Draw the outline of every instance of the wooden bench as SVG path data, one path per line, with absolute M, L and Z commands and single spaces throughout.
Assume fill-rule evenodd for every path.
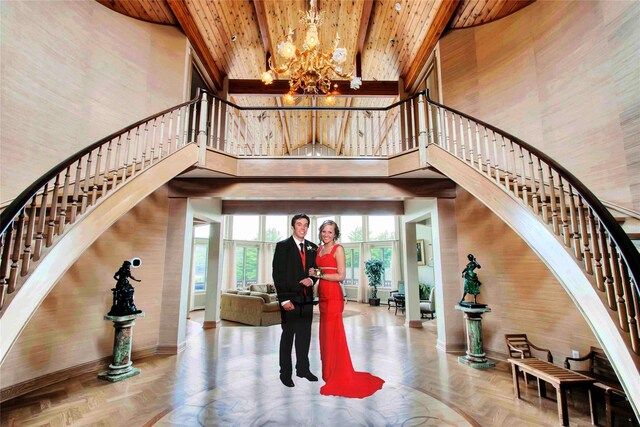
M 559 420 L 561 425 L 565 426 L 569 425 L 568 412 L 566 397 L 566 390 L 570 388 L 579 386 L 588 387 L 589 397 L 591 400 L 591 386 L 595 380 L 589 377 L 536 358 L 515 359 L 509 358 L 508 360 L 512 366 L 513 381 L 515 396 L 520 399 L 519 378 L 518 374 L 520 370 L 525 373 L 537 378 L 539 397 L 546 397 L 546 383 L 551 384 L 556 390 Z
M 604 393 L 606 420 L 606 426 L 613 426 L 615 414 L 619 414 L 628 419 L 636 417 L 633 412 L 615 372 L 612 366 L 603 350 L 597 347 L 590 347 L 590 351 L 585 356 L 578 358 L 567 357 L 564 364 L 566 369 L 571 369 L 571 365 L 570 361 L 579 362 L 588 362 L 588 370 L 573 370 L 576 372 L 586 375 L 595 379 L 594 387 Z M 598 418 L 596 405 L 591 395 L 590 402 L 592 424 L 598 425 Z

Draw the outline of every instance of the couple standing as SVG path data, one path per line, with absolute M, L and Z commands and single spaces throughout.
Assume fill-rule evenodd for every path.
M 319 279 L 320 336 L 320 349 L 322 365 L 322 377 L 326 384 L 320 390 L 320 394 L 359 398 L 370 396 L 382 387 L 384 380 L 365 372 L 356 372 L 353 367 L 347 343 L 342 317 L 344 301 L 340 283 L 345 277 L 345 255 L 343 247 L 335 242 L 341 234 L 335 221 L 327 220 L 321 226 L 319 232 L 321 243 L 320 247 L 305 239 L 310 223 L 309 217 L 304 214 L 297 214 L 291 219 L 292 236 L 277 243 L 273 260 L 273 277 L 280 305 L 282 321 L 282 331 L 279 356 L 280 366 L 280 379 L 285 386 L 295 387 L 291 377 L 293 372 L 291 354 L 295 342 L 296 354 L 296 376 L 312 381 L 318 381 L 317 377 L 310 371 L 308 354 L 310 345 L 314 298 L 313 289 L 315 281 Z

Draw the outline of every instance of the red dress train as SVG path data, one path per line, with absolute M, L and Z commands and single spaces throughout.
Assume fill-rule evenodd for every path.
M 347 397 L 352 398 L 363 398 L 371 395 L 383 387 L 384 380 L 366 372 L 356 372 L 353 367 L 348 346 L 342 316 L 344 305 L 343 295 L 339 283 L 320 279 L 319 288 L 320 334 L 320 347 L 322 366 L 322 377 L 326 384 L 319 389 L 321 394 Z M 330 253 L 316 257 L 317 266 L 326 273 L 334 273 L 337 267 L 337 262 L 334 257 L 334 253 L 338 245 L 334 245 Z

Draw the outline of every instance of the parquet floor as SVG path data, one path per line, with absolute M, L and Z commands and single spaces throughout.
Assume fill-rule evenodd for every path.
M 355 370 L 372 372 L 387 381 L 382 390 L 363 400 L 321 396 L 318 391 L 322 382 L 314 383 L 295 377 L 296 387 L 290 390 L 279 383 L 277 360 L 280 326 L 252 327 L 226 322 L 216 329 L 202 330 L 200 322 L 203 313 L 193 313 L 189 324 L 186 350 L 177 356 L 155 356 L 136 361 L 134 365 L 142 370 L 142 374 L 119 383 L 109 383 L 97 379 L 95 373 L 83 375 L 4 403 L 0 408 L 0 421 L 3 426 L 49 426 L 84 425 L 109 426 L 285 425 L 294 426 L 321 425 L 484 426 L 531 426 L 558 425 L 557 408 L 553 392 L 550 399 L 539 399 L 533 380 L 528 389 L 523 387 L 522 400 L 514 399 L 510 369 L 506 362 L 498 362 L 495 369 L 477 370 L 458 363 L 456 357 L 436 350 L 436 322 L 425 320 L 423 329 L 407 328 L 402 315 L 395 316 L 384 307 L 375 307 L 349 302 L 346 307 L 344 321 Z M 575 426 L 591 426 L 586 393 L 577 390 L 568 395 L 570 425 Z M 314 337 L 310 353 L 313 373 L 321 374 L 317 332 L 318 324 L 314 321 Z

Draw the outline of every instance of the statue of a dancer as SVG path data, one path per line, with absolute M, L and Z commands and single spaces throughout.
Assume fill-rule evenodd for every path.
M 130 278 L 137 282 L 141 281 L 132 276 L 130 268 L 131 266 L 131 261 L 124 261 L 122 266 L 115 274 L 113 278 L 117 280 L 116 287 L 111 289 L 113 293 L 113 304 L 108 316 L 123 316 L 140 313 L 143 311 L 137 309 L 134 303 L 134 289 L 128 280 Z
M 459 304 L 470 305 L 470 303 L 465 303 L 465 298 L 467 294 L 472 294 L 474 298 L 473 306 L 487 306 L 484 304 L 478 304 L 476 299 L 478 294 L 480 293 L 479 288 L 481 284 L 476 273 L 473 271 L 477 268 L 480 269 L 481 267 L 472 254 L 468 254 L 467 258 L 470 261 L 462 272 L 462 276 L 464 279 L 464 292 Z

